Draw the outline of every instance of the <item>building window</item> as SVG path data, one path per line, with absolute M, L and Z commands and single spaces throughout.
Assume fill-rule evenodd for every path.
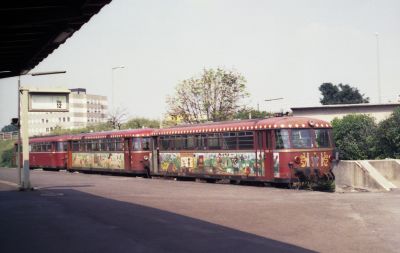
M 66 120 L 64 116 L 63 118 L 63 122 L 67 121 Z
M 50 120 L 46 119 L 46 123 L 50 122 L 48 121 Z
M 67 121 L 70 122 L 70 117 L 67 117 Z

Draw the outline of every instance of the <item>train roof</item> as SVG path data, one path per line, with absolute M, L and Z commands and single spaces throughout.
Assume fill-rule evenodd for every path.
M 142 137 L 151 136 L 151 135 L 154 131 L 154 129 L 148 128 L 145 128 L 141 129 L 134 129 L 124 130 L 104 131 L 102 132 L 84 133 L 76 135 L 72 135 L 70 139 L 72 140 L 87 139 L 93 139 L 114 138 L 135 137 Z
M 150 136 L 155 129 L 145 128 L 143 129 L 137 129 L 106 131 L 101 132 L 85 133 L 71 135 L 67 135 L 47 136 L 30 138 L 29 141 L 30 143 L 41 142 L 56 142 L 72 140 L 89 139 L 115 138 L 134 137 L 143 137 Z
M 195 133 L 218 132 L 224 132 L 254 130 L 270 129 L 293 128 L 331 128 L 331 124 L 329 122 L 317 119 L 305 117 L 297 117 L 289 116 L 287 117 L 276 117 L 264 119 L 242 120 L 209 123 L 184 125 L 160 129 L 153 132 L 153 135 L 165 135 L 182 134 Z
M 66 141 L 70 140 L 70 136 L 72 135 L 59 135 L 55 136 L 47 136 L 39 137 L 29 138 L 29 142 L 31 143 L 40 142 L 55 142 Z

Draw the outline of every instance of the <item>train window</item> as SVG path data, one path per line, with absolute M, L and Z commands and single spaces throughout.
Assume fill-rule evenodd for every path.
M 279 130 L 275 130 L 275 148 L 278 149 L 285 149 L 290 148 L 289 135 L 289 131 L 286 129 L 281 129 Z
M 271 140 L 272 131 L 267 131 L 266 134 L 266 147 L 267 149 L 271 149 L 272 147 L 272 138 Z
M 254 147 L 254 145 L 253 132 L 239 132 L 238 135 L 238 148 L 241 149 L 253 149 Z
M 79 151 L 79 142 L 77 141 L 73 141 L 72 144 L 72 151 Z
M 187 147 L 186 142 L 187 136 L 185 135 L 179 136 L 179 135 L 175 137 L 175 149 L 178 150 L 186 149 Z
M 160 137 L 159 138 L 159 146 L 160 150 L 168 150 L 169 139 L 168 141 L 167 137 L 162 136 Z
M 237 148 L 237 133 L 233 132 L 226 132 L 228 133 L 223 133 L 222 149 L 231 150 L 236 150 Z
M 93 140 L 92 143 L 92 151 L 100 151 L 100 145 L 99 140 Z
M 86 150 L 87 152 L 91 152 L 92 150 L 92 142 L 89 140 L 88 140 L 84 143 L 86 143 L 85 147 L 86 145 Z
M 80 141 L 79 144 L 79 151 L 84 152 L 82 151 L 86 151 L 86 143 L 84 141 Z
M 56 145 L 56 151 L 60 152 L 67 151 L 67 142 L 57 142 Z
M 141 150 L 141 143 L 140 138 L 132 138 L 132 149 L 136 151 L 139 150 Z
M 187 138 L 187 149 L 191 150 L 196 149 L 197 149 L 197 140 L 198 136 L 196 135 L 197 136 L 192 135 L 188 135 Z
M 319 148 L 323 148 L 330 147 L 329 136 L 329 130 L 327 129 L 315 129 L 315 135 L 316 147 Z
M 99 140 L 99 145 L 100 151 L 108 151 L 108 146 L 107 144 L 108 140 L 106 139 L 101 139 L 103 140 Z
M 124 144 L 121 140 L 117 139 L 116 142 L 116 151 L 123 151 L 124 149 L 124 145 L 122 144 Z
M 216 133 L 212 134 L 208 134 L 207 139 L 207 143 L 208 149 L 221 149 L 220 140 L 220 134 Z
M 293 148 L 312 148 L 311 134 L 311 130 L 309 129 L 292 129 L 291 133 L 292 147 Z
M 142 150 L 150 150 L 150 138 L 142 138 Z

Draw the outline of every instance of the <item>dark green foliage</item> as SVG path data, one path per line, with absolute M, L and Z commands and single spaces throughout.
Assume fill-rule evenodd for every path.
M 10 167 L 12 166 L 13 156 L 14 151 L 13 150 L 14 140 L 0 140 L 0 167 Z
M 377 144 L 376 137 L 377 127 L 373 117 L 365 115 L 348 115 L 340 119 L 336 118 L 332 121 L 333 131 L 333 135 L 336 146 L 339 150 L 340 154 L 340 159 L 347 160 L 351 160 L 374 159 L 377 154 Z
M 18 127 L 14 125 L 11 124 L 9 125 L 4 126 L 1 130 L 1 132 L 11 132 L 18 131 Z
M 350 104 L 369 103 L 369 97 L 364 98 L 364 94 L 361 94 L 357 88 L 352 87 L 347 84 L 343 85 L 343 84 L 334 85 L 331 83 L 324 83 L 319 87 L 322 97 L 320 100 L 321 104 L 325 105 L 340 104 Z
M 400 107 L 393 111 L 393 114 L 389 118 L 379 123 L 377 134 L 379 154 L 379 158 L 395 158 L 400 159 Z

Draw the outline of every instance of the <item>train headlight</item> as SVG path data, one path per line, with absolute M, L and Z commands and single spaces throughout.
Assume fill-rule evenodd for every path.
M 295 163 L 300 164 L 301 160 L 299 156 L 295 156 L 294 159 Z
M 148 156 L 144 156 L 143 159 L 146 161 L 148 161 L 149 157 L 148 159 Z

